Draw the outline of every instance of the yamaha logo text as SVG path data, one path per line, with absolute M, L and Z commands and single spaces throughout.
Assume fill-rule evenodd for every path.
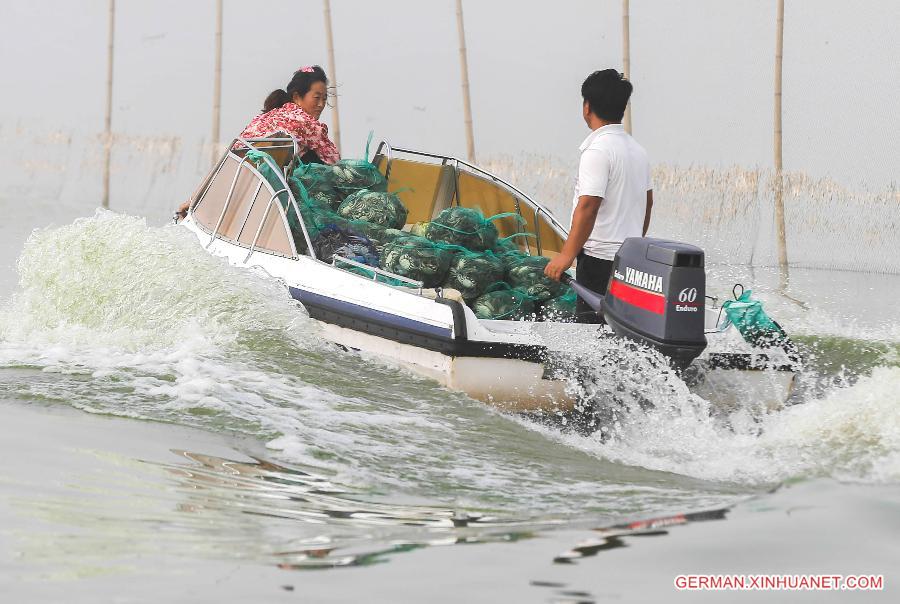
M 617 270 L 615 277 L 631 285 L 654 292 L 663 293 L 663 277 L 643 272 L 626 266 L 624 278 Z

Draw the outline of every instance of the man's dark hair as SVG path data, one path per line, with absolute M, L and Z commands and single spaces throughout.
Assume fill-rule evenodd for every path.
M 633 86 L 624 76 L 614 69 L 598 70 L 587 77 L 582 85 L 581 92 L 583 99 L 587 102 L 592 113 L 603 120 L 611 122 L 621 122 L 624 115 L 626 106 L 633 90 Z

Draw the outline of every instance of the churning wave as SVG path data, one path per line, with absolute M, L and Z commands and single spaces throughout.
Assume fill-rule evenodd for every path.
M 900 367 L 878 367 L 852 383 L 832 387 L 824 395 L 787 408 L 757 416 L 739 410 L 724 417 L 715 415 L 707 402 L 685 390 L 673 392 L 655 400 L 655 407 L 619 416 L 615 438 L 602 438 L 598 436 L 558 435 L 563 442 L 603 458 L 630 465 L 691 476 L 706 480 L 731 482 L 749 485 L 764 485 L 797 478 L 830 477 L 841 480 L 882 483 L 897 483 L 900 476 Z
M 639 358 L 628 364 L 629 383 L 644 390 L 654 404 L 622 419 L 613 438 L 568 434 L 513 419 L 398 368 L 337 350 L 320 337 L 318 327 L 276 282 L 266 276 L 236 269 L 205 252 L 191 233 L 177 227 L 150 227 L 141 219 L 99 210 L 96 215 L 59 228 L 37 230 L 28 240 L 18 261 L 19 289 L 0 308 L 0 366 L 10 374 L 0 386 L 0 393 L 14 398 L 72 405 L 83 410 L 251 434 L 285 460 L 330 472 L 339 481 L 386 494 L 397 490 L 466 506 L 534 512 L 596 510 L 639 513 L 660 503 L 695 507 L 733 497 L 741 489 L 798 477 L 825 476 L 879 482 L 900 481 L 900 394 L 900 368 L 887 360 L 851 383 L 840 384 L 798 406 L 757 418 L 732 414 L 725 423 L 711 413 L 708 402 L 690 393 L 677 376 Z
M 338 350 L 320 337 L 318 327 L 286 293 L 281 284 L 208 255 L 189 232 L 178 227 L 150 227 L 142 219 L 102 211 L 63 227 L 34 231 L 19 258 L 20 288 L 0 309 L 0 366 L 5 370 L 0 395 L 22 400 L 69 405 L 90 412 L 177 423 L 216 431 L 248 434 L 268 446 L 273 455 L 369 493 L 401 493 L 471 509 L 499 509 L 528 514 L 587 509 L 644 510 L 650 504 L 648 495 L 681 505 L 722 501 L 718 488 L 686 488 L 677 480 L 631 485 L 623 495 L 621 481 L 642 482 L 641 470 L 623 469 L 558 444 L 483 405 L 391 365 Z

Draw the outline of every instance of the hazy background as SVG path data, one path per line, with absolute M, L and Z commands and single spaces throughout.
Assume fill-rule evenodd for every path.
M 656 168 L 657 212 L 653 233 L 699 242 L 721 261 L 761 264 L 773 263 L 771 192 L 775 1 L 631 0 L 631 37 L 634 135 L 648 150 Z M 900 2 L 880 0 L 854 4 L 836 0 L 786 0 L 784 54 L 784 166 L 788 173 L 787 211 L 790 261 L 795 265 L 900 272 L 900 248 L 893 230 L 900 225 L 900 193 L 897 182 L 900 43 L 896 36 Z M 476 151 L 480 162 L 513 179 L 565 217 L 578 146 L 588 131 L 581 119 L 580 83 L 593 69 L 621 66 L 621 1 L 562 0 L 554 3 L 485 0 L 464 2 Z M 107 0 L 49 0 L 30 4 L 1 0 L 0 45 L 3 91 L 0 101 L 0 204 L 51 200 L 88 214 L 100 199 L 107 32 Z M 112 207 L 163 221 L 192 190 L 209 166 L 214 55 L 214 0 L 118 0 L 116 19 Z M 368 131 L 397 145 L 465 155 L 454 1 L 388 0 L 378 3 L 332 0 L 344 156 L 361 156 Z M 286 84 L 295 68 L 316 62 L 327 68 L 321 0 L 246 2 L 224 0 L 222 138 L 234 137 L 258 111 L 267 92 Z

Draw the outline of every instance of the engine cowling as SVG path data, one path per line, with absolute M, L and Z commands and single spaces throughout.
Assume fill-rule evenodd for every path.
M 654 347 L 670 358 L 676 367 L 685 368 L 707 347 L 704 329 L 705 301 L 705 284 L 704 251 L 696 246 L 668 240 L 651 238 L 629 238 L 624 241 L 615 258 L 613 271 L 603 303 L 604 318 L 616 334 Z

